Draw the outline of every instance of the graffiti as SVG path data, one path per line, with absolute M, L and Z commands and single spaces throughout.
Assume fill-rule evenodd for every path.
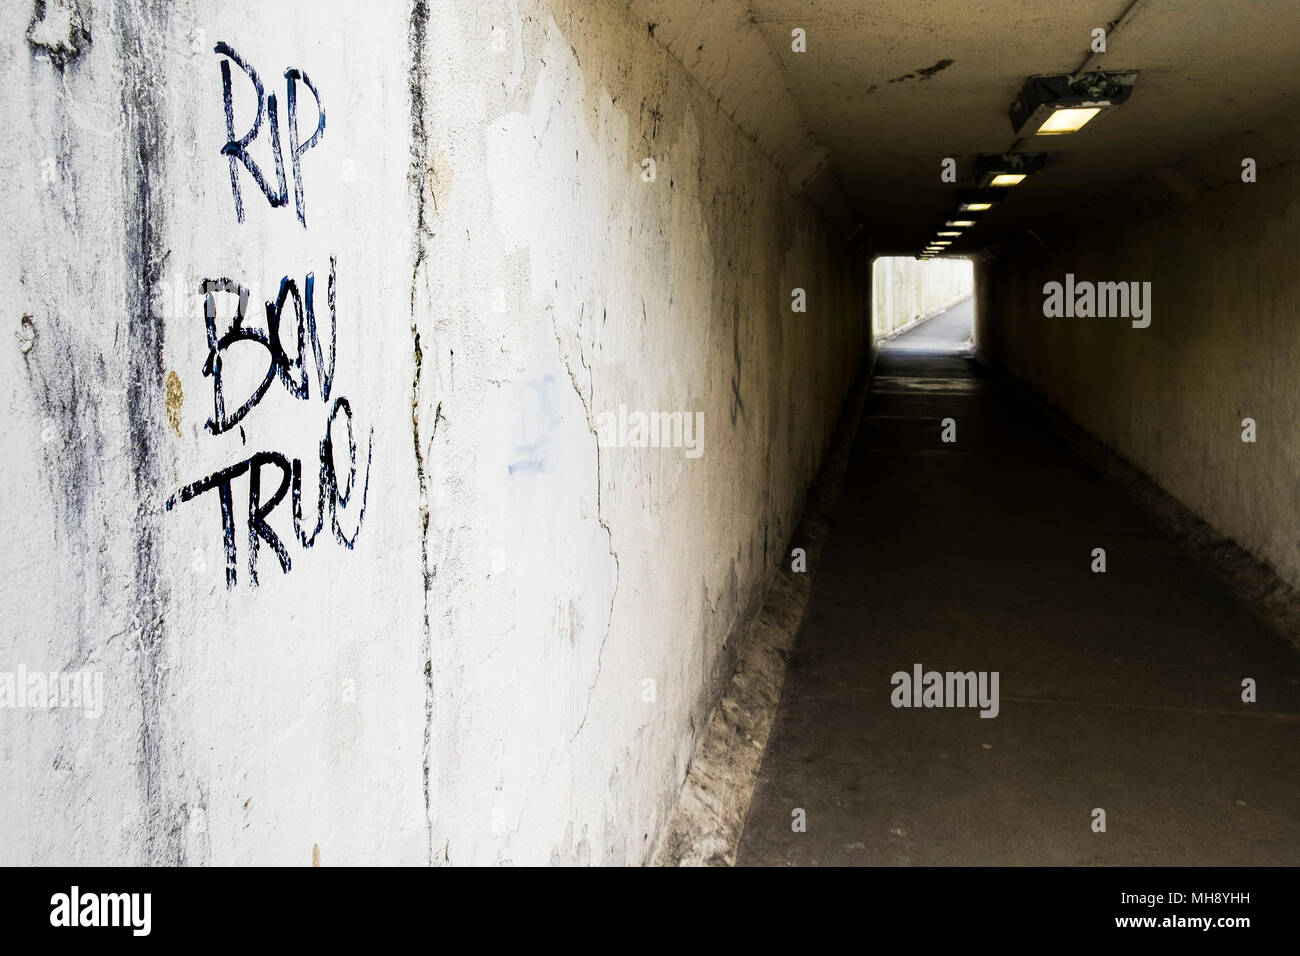
M 220 62 L 227 140 L 219 152 L 228 157 L 230 178 L 237 222 L 244 222 L 244 211 L 237 167 L 242 164 L 272 208 L 288 205 L 288 191 L 279 128 L 279 117 L 275 93 L 267 93 L 257 72 L 224 42 L 218 42 L 213 51 L 223 58 Z M 318 144 L 325 131 L 325 112 L 320 94 L 305 72 L 292 67 L 285 70 L 290 169 L 294 183 L 295 210 L 300 224 L 306 229 L 306 217 L 301 165 L 302 155 Z M 252 125 L 243 136 L 236 138 L 233 96 L 232 62 L 242 71 L 251 83 L 256 96 L 256 111 Z M 269 138 L 276 180 L 274 190 L 247 150 L 260 133 L 264 117 L 269 124 Z M 317 119 L 314 131 L 305 142 L 301 142 L 297 112 L 297 88 L 299 81 L 311 92 L 316 105 Z
M 305 278 L 303 296 L 293 278 L 283 277 L 276 300 L 265 302 L 266 329 L 246 326 L 249 290 L 227 278 L 204 280 L 199 290 L 204 297 L 204 311 L 209 351 L 201 374 L 213 379 L 214 411 L 204 426 L 214 434 L 221 434 L 238 424 L 260 401 L 277 378 L 292 397 L 309 400 L 310 385 L 306 357 L 306 340 L 310 338 L 322 399 L 329 401 L 336 360 L 337 319 L 336 304 L 336 258 L 331 256 L 327 295 L 330 324 L 329 357 L 326 365 L 315 313 L 315 276 L 309 272 Z M 238 342 L 254 342 L 266 352 L 268 365 L 262 381 L 232 414 L 227 414 L 227 400 L 223 368 L 226 350 Z M 281 334 L 285 305 L 292 301 L 296 349 L 292 358 L 283 348 Z M 235 313 L 218 336 L 217 294 L 232 295 L 237 298 Z
M 212 384 L 213 405 L 204 427 L 215 438 L 237 427 L 245 442 L 244 424 L 277 380 L 291 399 L 310 403 L 314 393 L 328 410 L 319 442 L 314 523 L 304 519 L 304 460 L 275 450 L 260 451 L 181 487 L 166 500 L 166 511 L 215 491 L 220 513 L 227 590 L 235 588 L 238 576 L 235 481 L 246 477 L 246 555 L 249 585 L 259 586 L 259 559 L 265 547 L 285 574 L 293 568 L 285 538 L 272 527 L 270 518 L 287 500 L 294 531 L 289 541 L 310 550 L 328 525 L 332 538 L 345 549 L 353 550 L 365 519 L 373 451 L 373 427 L 368 438 L 364 476 L 360 474 L 351 402 L 343 395 L 333 396 L 337 359 L 337 257 L 330 257 L 326 297 L 330 331 L 326 348 L 317 318 L 315 273 L 307 272 L 300 287 L 295 278 L 284 275 L 274 298 L 264 303 L 264 324 L 249 315 L 250 288 L 228 277 L 201 280 L 197 293 L 202 297 L 207 349 L 201 372 Z M 276 97 L 266 93 L 256 72 L 225 43 L 219 43 L 227 141 L 220 154 L 227 156 L 237 223 L 244 218 L 238 168 L 241 163 L 274 208 L 288 204 L 288 190 L 280 141 Z M 299 223 L 306 228 L 300 157 L 319 142 L 326 121 L 319 91 L 303 71 L 286 69 L 290 168 Z M 246 74 L 257 95 L 257 113 L 247 134 L 235 138 L 231 62 Z M 269 126 L 276 187 L 272 188 L 247 149 L 258 135 L 265 117 Z M 314 95 L 318 125 L 309 139 L 301 143 L 297 120 L 297 85 L 300 81 Z M 246 395 L 230 395 L 230 374 L 236 354 L 242 367 L 253 361 L 255 376 L 238 375 L 237 380 L 257 382 Z M 342 519 L 359 492 L 353 521 Z M 346 467 L 340 467 L 336 454 L 346 448 Z M 286 332 L 292 343 L 290 351 L 283 346 Z
M 185 486 L 167 500 L 166 507 L 169 511 L 178 503 L 188 502 L 214 489 L 218 491 L 225 553 L 226 588 L 233 589 L 237 582 L 237 554 L 233 485 L 235 479 L 248 474 L 247 517 L 247 556 L 250 585 L 259 585 L 257 566 L 261 544 L 265 542 L 277 559 L 284 574 L 292 568 L 292 562 L 287 547 L 267 520 L 291 490 L 292 520 L 295 538 L 302 547 L 310 549 L 324 528 L 327 511 L 335 540 L 344 547 L 353 550 L 365 517 L 373 442 L 373 428 L 367 453 L 365 477 L 354 530 L 350 538 L 344 531 L 339 519 L 339 510 L 348 506 L 357 481 L 357 448 L 353 431 L 351 406 L 347 399 L 341 396 L 336 399 L 327 419 L 319 448 L 319 474 L 315 527 L 308 535 L 303 522 L 302 495 L 303 473 L 301 460 L 296 458 L 291 462 L 281 452 L 263 451 Z M 348 472 L 346 481 L 340 484 L 334 461 L 334 427 L 341 413 L 347 429 Z M 278 483 L 268 499 L 263 497 L 263 468 L 278 470 Z

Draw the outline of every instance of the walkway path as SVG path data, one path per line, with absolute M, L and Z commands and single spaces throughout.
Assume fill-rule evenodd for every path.
M 919 327 L 882 352 L 845 482 L 840 512 L 820 564 L 740 846 L 739 864 L 753 864 L 1300 864 L 1300 653 L 1264 625 L 965 355 L 909 350 L 917 342 L 953 337 L 951 314 Z M 976 709 L 894 708 L 892 673 L 927 670 L 999 672 L 999 714 L 987 720 Z M 1242 678 L 1257 680 L 1259 703 L 1242 703 Z M 956 443 L 940 442 L 943 418 L 956 419 Z M 1092 573 L 1092 552 L 1106 549 L 1107 572 Z M 1093 832 L 1093 808 L 1105 809 L 1106 833 Z M 806 814 L 806 833 L 791 828 L 796 807 Z

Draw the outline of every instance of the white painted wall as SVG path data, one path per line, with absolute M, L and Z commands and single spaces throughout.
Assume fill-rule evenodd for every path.
M 104 676 L 102 715 L 6 703 L 0 690 L 0 863 L 310 863 L 340 863 L 643 862 L 650 852 L 734 649 L 727 639 L 753 609 L 784 547 L 867 342 L 866 269 L 790 190 L 788 172 L 761 154 L 656 42 L 615 4 L 519 2 L 393 5 L 208 3 L 50 3 L 34 28 L 30 4 L 9 4 L 0 15 L 0 119 L 19 133 L 0 146 L 0 204 L 9 223 L 0 263 L 13 338 L 0 351 L 0 489 L 11 546 L 4 550 L 0 672 L 84 670 Z M 247 326 L 260 329 L 282 277 L 315 276 L 315 314 L 328 346 L 330 257 L 336 258 L 337 362 L 329 405 L 307 340 L 308 399 L 296 399 L 278 379 L 236 427 L 212 435 L 213 390 L 199 281 L 227 277 L 252 288 Z M 358 475 L 338 514 L 355 547 L 339 545 L 329 523 L 310 549 L 296 541 L 289 494 L 266 517 L 292 563 L 285 574 L 265 541 L 249 581 L 249 474 L 231 479 L 236 582 L 228 589 L 218 489 L 165 508 L 182 487 L 265 451 L 302 461 L 302 508 L 314 528 L 321 443 L 332 402 L 342 394 L 352 408 Z M 241 166 L 244 222 L 235 221 L 216 42 L 230 44 L 276 96 L 288 205 L 272 208 Z M 700 413 L 702 451 L 598 446 L 600 415 L 628 410 Z M 300 159 L 306 226 L 296 218 L 284 70 L 305 70 L 325 103 L 326 132 Z M 230 412 L 262 378 L 267 350 L 242 342 L 222 352 Z M 252 86 L 232 64 L 237 134 L 252 118 Z M 267 121 L 249 151 L 267 173 L 274 169 Z M 314 97 L 296 85 L 302 139 L 314 128 Z M 348 473 L 346 427 L 333 428 L 340 484 Z M 260 471 L 264 503 L 281 479 L 271 464 Z M 280 340 L 297 353 L 291 307 Z M 791 312 L 792 288 L 806 290 L 807 312 Z M 641 180 L 644 157 L 657 162 L 655 182 Z M 218 318 L 228 318 L 234 297 L 217 296 Z
M 6 253 L 0 260 L 11 329 L 29 313 L 36 337 L 25 355 L 10 338 L 2 352 L 4 525 L 20 547 L 5 549 L 1 669 L 93 670 L 104 674 L 104 715 L 93 721 L 62 710 L 2 709 L 5 784 L 0 799 L 0 858 L 5 862 L 305 863 L 318 843 L 324 860 L 426 860 L 421 743 L 424 725 L 419 505 L 411 431 L 409 144 L 404 67 L 405 10 L 238 3 L 76 4 L 92 39 L 60 68 L 28 41 L 32 4 L 8 4 L 0 16 L 5 126 L 22 131 L 3 146 Z M 310 399 L 298 401 L 277 380 L 238 427 L 215 436 L 203 428 L 214 408 L 199 282 L 224 276 L 254 288 L 248 324 L 265 328 L 264 299 L 275 297 L 280 278 L 316 275 L 315 313 L 328 337 L 330 256 L 337 257 L 337 362 L 332 396 L 350 400 L 364 476 L 366 448 L 374 437 L 366 514 L 353 553 L 336 544 L 329 524 L 311 550 L 295 542 L 288 497 L 267 520 L 286 544 L 291 567 L 286 575 L 265 544 L 258 562 L 261 587 L 249 586 L 247 474 L 232 482 L 238 584 L 228 591 L 217 490 L 165 511 L 165 500 L 183 486 L 265 450 L 302 460 L 304 510 L 315 518 L 320 444 L 330 406 L 322 402 L 314 358 L 308 358 Z M 287 168 L 286 67 L 304 69 L 321 93 L 328 119 L 323 140 L 301 158 L 306 228 L 297 223 L 291 170 L 288 207 L 272 208 L 241 168 L 245 222 L 236 222 L 227 161 L 218 40 L 231 44 L 276 96 Z M 233 345 L 225 366 L 234 407 L 269 365 L 262 346 Z M 250 124 L 257 98 L 237 67 L 232 80 L 238 129 Z M 267 120 L 250 150 L 269 175 L 273 169 Z M 304 139 L 314 127 L 313 97 L 298 86 Z M 360 489 L 339 518 L 350 536 L 359 512 Z M 167 381 L 173 372 L 180 384 L 173 422 L 169 421 Z M 261 477 L 270 496 L 280 476 L 266 468 Z M 220 296 L 220 316 L 229 316 L 234 297 Z M 294 351 L 293 321 L 281 339 Z
M 875 258 L 872 264 L 873 331 L 876 336 L 884 335 L 919 319 L 933 315 L 972 295 L 974 291 L 973 265 L 970 260 L 959 258 L 938 258 L 922 261 L 912 257 L 882 257 Z

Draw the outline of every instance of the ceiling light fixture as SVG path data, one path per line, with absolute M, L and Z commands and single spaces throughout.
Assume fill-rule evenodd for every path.
M 1081 74 L 1077 78 L 1067 74 L 1030 76 L 1008 112 L 1016 136 L 1059 135 L 1077 132 L 1101 113 L 1124 103 L 1131 94 L 1138 71 L 1106 71 Z
M 1046 153 L 1009 153 L 1002 155 L 979 155 L 975 165 L 975 175 L 981 187 L 993 187 L 997 189 L 1017 185 L 1029 175 L 1042 168 L 1046 160 Z
M 994 204 L 1003 200 L 1006 195 L 1003 191 L 992 189 L 958 189 L 956 196 L 959 212 L 982 212 L 991 209 Z

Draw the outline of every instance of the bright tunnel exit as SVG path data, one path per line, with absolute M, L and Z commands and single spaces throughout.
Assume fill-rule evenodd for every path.
M 911 257 L 879 256 L 872 263 L 872 325 L 874 341 L 882 348 L 933 351 L 962 351 L 972 348 L 974 313 L 974 271 L 971 259 L 953 257 L 921 260 Z

